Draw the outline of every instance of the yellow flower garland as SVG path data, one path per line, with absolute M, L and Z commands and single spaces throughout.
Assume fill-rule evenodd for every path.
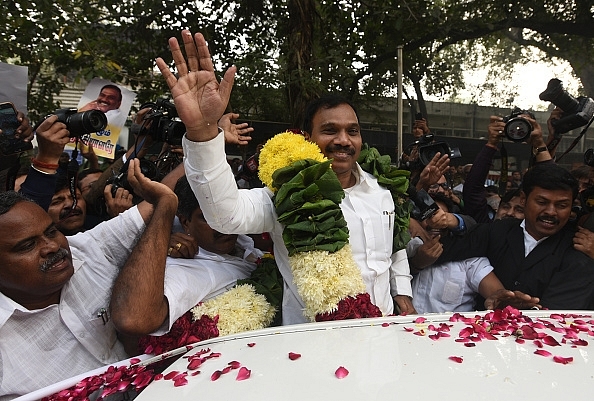
M 318 250 L 303 252 L 299 252 L 289 257 L 289 261 L 293 275 L 293 280 L 305 305 L 304 315 L 311 321 L 315 321 L 316 315 L 333 312 L 337 310 L 339 302 L 348 297 L 355 297 L 366 292 L 366 287 L 359 269 L 354 260 L 351 249 L 348 244 L 334 253 Z M 279 188 L 273 188 L 273 175 L 277 170 L 288 166 L 297 161 L 305 159 L 311 159 L 321 163 L 328 160 L 321 152 L 317 144 L 307 141 L 303 136 L 289 132 L 283 132 L 268 140 L 261 151 L 259 161 L 259 177 L 266 186 L 276 193 Z
M 267 141 L 260 154 L 259 161 L 259 178 L 268 188 L 274 192 L 279 189 L 272 186 L 273 180 L 273 173 L 280 168 L 285 167 L 296 161 L 306 159 L 312 159 L 321 162 L 328 160 L 321 152 L 317 144 L 308 141 L 302 136 L 288 131 L 276 135 Z

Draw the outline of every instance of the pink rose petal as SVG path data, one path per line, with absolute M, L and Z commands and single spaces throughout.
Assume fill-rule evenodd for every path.
M 424 323 L 427 319 L 424 317 L 419 317 L 414 320 L 414 323 Z
M 290 352 L 289 352 L 288 356 L 290 360 L 295 360 L 300 358 L 301 356 L 301 354 Z
M 347 369 L 342 366 L 341 366 L 335 371 L 335 375 L 338 379 L 342 379 L 348 376 L 349 372 Z
M 230 369 L 238 369 L 241 365 L 241 363 L 237 361 L 232 361 L 227 364 L 232 368 Z
M 238 381 L 242 381 L 247 379 L 250 378 L 251 374 L 251 370 L 250 370 L 245 367 L 241 367 L 238 372 L 236 379 Z
M 556 362 L 562 364 L 567 364 L 571 362 L 573 362 L 573 357 L 566 357 L 568 358 L 558 356 L 554 356 L 553 359 Z
M 219 379 L 222 373 L 220 370 L 216 370 L 211 376 L 211 381 L 215 381 Z
M 454 356 L 450 356 L 448 359 L 453 361 L 457 363 L 461 363 L 463 362 L 463 358 L 462 357 Z
M 390 324 L 388 323 L 382 323 L 382 327 L 389 327 Z
M 549 357 L 553 355 L 549 352 L 549 351 L 541 349 L 539 349 L 535 351 L 534 354 L 546 357 Z
M 138 358 L 133 358 L 130 360 L 130 364 L 133 365 L 139 363 L 141 360 Z
M 179 374 L 179 371 L 172 371 L 170 372 L 164 376 L 165 381 L 166 380 L 170 380 Z
M 257 344 L 255 343 L 249 343 L 247 344 L 249 348 L 250 346 L 250 348 L 255 346 Z
M 174 387 L 178 387 L 187 385 L 188 383 L 187 379 L 185 377 L 181 377 L 175 380 L 174 381 Z

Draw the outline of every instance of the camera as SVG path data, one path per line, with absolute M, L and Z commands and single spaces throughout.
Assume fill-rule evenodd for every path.
M 540 100 L 552 102 L 556 106 L 563 110 L 562 118 L 553 120 L 551 122 L 556 134 L 562 134 L 579 127 L 586 125 L 594 115 L 594 102 L 591 98 L 583 97 L 574 98 L 568 92 L 564 90 L 562 83 L 559 79 L 554 78 L 549 81 L 546 90 L 539 95 Z
M 125 163 L 117 174 L 107 180 L 107 184 L 111 184 L 111 194 L 113 198 L 115 198 L 117 189 L 121 187 L 129 191 L 134 197 L 134 203 L 137 203 L 137 198 L 133 191 L 133 189 L 128 180 L 127 175 L 129 163 Z M 154 181 L 160 181 L 161 177 L 159 171 L 154 163 L 145 159 L 140 159 L 140 168 L 143 175 Z
M 11 102 L 0 103 L 0 129 L 2 132 L 0 136 L 0 152 L 4 155 L 9 155 L 32 149 L 32 143 L 16 138 L 16 131 L 19 127 L 21 123 L 19 122 L 17 112 L 14 106 Z
M 175 106 L 168 98 L 159 99 L 155 102 L 151 102 L 141 105 L 140 109 L 151 108 L 152 110 L 143 117 L 144 123 L 139 127 L 133 127 L 132 131 L 137 134 L 144 134 L 148 135 L 156 141 L 161 142 L 165 142 L 171 145 L 181 145 L 183 136 L 186 131 L 185 125 L 178 116 Z
M 587 149 L 584 154 L 584 164 L 588 165 L 586 166 L 594 167 L 594 149 L 590 148 L 591 149 Z
M 413 186 L 409 186 L 407 193 L 409 197 L 413 204 L 413 207 L 411 211 L 411 217 L 418 221 L 423 221 L 431 217 L 439 210 L 439 206 L 435 202 L 431 196 L 423 189 L 417 191 Z
M 80 112 L 78 112 L 76 108 L 57 109 L 53 114 L 58 116 L 58 121 L 63 123 L 66 125 L 71 137 L 79 137 L 83 135 L 98 132 L 104 130 L 107 126 L 107 117 L 101 110 L 91 110 Z M 49 115 L 44 118 L 45 120 Z
M 422 166 L 426 166 L 438 152 L 442 155 L 446 154 L 449 155 L 450 159 L 460 158 L 461 154 L 459 148 L 452 148 L 444 141 L 435 141 L 435 138 L 433 134 L 425 134 L 417 141 L 413 145 L 418 145 L 419 162 Z
M 461 153 L 459 148 L 452 148 L 444 141 L 435 141 L 435 136 L 430 133 L 424 135 L 416 141 L 411 144 L 407 147 L 405 152 L 407 155 L 411 155 L 413 150 L 417 148 L 418 158 L 416 159 L 410 159 L 401 166 L 402 168 L 406 168 L 411 171 L 424 168 L 432 159 L 438 151 L 441 155 L 448 154 L 450 159 L 461 158 Z
M 526 119 L 520 116 L 525 115 L 529 115 L 533 119 L 535 119 L 534 113 L 515 107 L 509 116 L 504 116 L 502 121 L 506 123 L 504 129 L 504 133 L 507 138 L 514 142 L 523 142 L 529 137 L 533 129 L 532 124 Z

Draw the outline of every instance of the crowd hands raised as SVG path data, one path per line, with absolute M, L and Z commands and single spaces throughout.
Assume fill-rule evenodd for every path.
M 253 128 L 234 122 L 240 115 L 226 112 L 236 70 L 232 66 L 218 82 L 204 36 L 181 31 L 185 56 L 176 38 L 168 41 L 178 73 L 174 75 L 162 58 L 156 63 L 169 87 L 178 114 L 187 129 L 180 146 L 165 143 L 156 163 L 168 164 L 160 178 L 146 176 L 141 165 L 152 142 L 144 116 L 150 110 L 139 110 L 133 121 L 138 126 L 136 143 L 106 171 L 100 170 L 92 147 L 81 151 L 90 168 L 68 176 L 68 163 L 60 160 L 70 136 L 66 126 L 51 115 L 36 127 L 37 153 L 19 190 L 0 193 L 0 251 L 5 262 L 0 274 L 0 328 L 3 340 L 0 397 L 18 396 L 66 378 L 140 353 L 133 343 L 139 335 L 163 335 L 189 308 L 231 287 L 238 279 L 247 278 L 255 268 L 254 260 L 272 249 L 284 282 L 282 324 L 304 323 L 303 302 L 295 287 L 280 224 L 276 219 L 271 191 L 246 179 L 247 164 L 226 159 L 224 144 L 247 145 Z M 358 115 L 348 100 L 328 96 L 311 103 L 305 112 L 304 137 L 318 144 L 324 156 L 333 159 L 332 168 L 346 193 L 341 207 L 349 228 L 354 260 L 362 273 L 368 294 L 384 315 L 493 309 L 510 305 L 523 309 L 592 309 L 594 305 L 594 233 L 579 224 L 589 217 L 571 215 L 578 198 L 578 178 L 553 163 L 554 149 L 548 149 L 539 122 L 525 114 L 533 129 L 526 146 L 535 149 L 534 165 L 521 179 L 521 184 L 501 196 L 485 187 L 489 168 L 503 137 L 503 118 L 491 116 L 488 141 L 472 164 L 456 171 L 447 155 L 438 153 L 425 165 L 419 163 L 416 148 L 403 157 L 403 163 L 411 170 L 410 195 L 416 209 L 427 208 L 431 213 L 413 213 L 409 223 L 410 241 L 405 249 L 392 252 L 393 224 L 385 231 L 384 212 L 395 211 L 391 194 L 357 164 L 362 145 Z M 33 138 L 33 130 L 21 112 L 18 135 L 27 142 Z M 413 128 L 417 140 L 431 133 L 426 119 L 417 119 Z M 60 335 L 66 343 L 49 351 L 32 352 L 28 344 L 37 344 L 44 350 Z M 69 367 L 42 374 L 30 369 L 31 363 Z M 551 119 L 559 118 L 563 112 L 556 107 L 548 122 L 549 137 L 555 135 Z M 272 239 L 264 244 L 253 243 L 264 232 Z M 593 184 L 589 174 L 583 191 Z M 87 335 L 98 340 L 92 344 L 83 338 Z M 15 310 L 27 317 L 13 318 Z M 256 168 L 260 146 L 253 158 Z

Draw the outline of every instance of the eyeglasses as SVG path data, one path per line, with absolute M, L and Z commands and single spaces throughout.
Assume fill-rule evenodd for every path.
M 446 190 L 450 188 L 448 184 L 446 183 L 437 183 L 439 184 L 434 184 L 430 185 L 429 189 L 432 190 L 438 190 L 439 188 L 440 187 Z

